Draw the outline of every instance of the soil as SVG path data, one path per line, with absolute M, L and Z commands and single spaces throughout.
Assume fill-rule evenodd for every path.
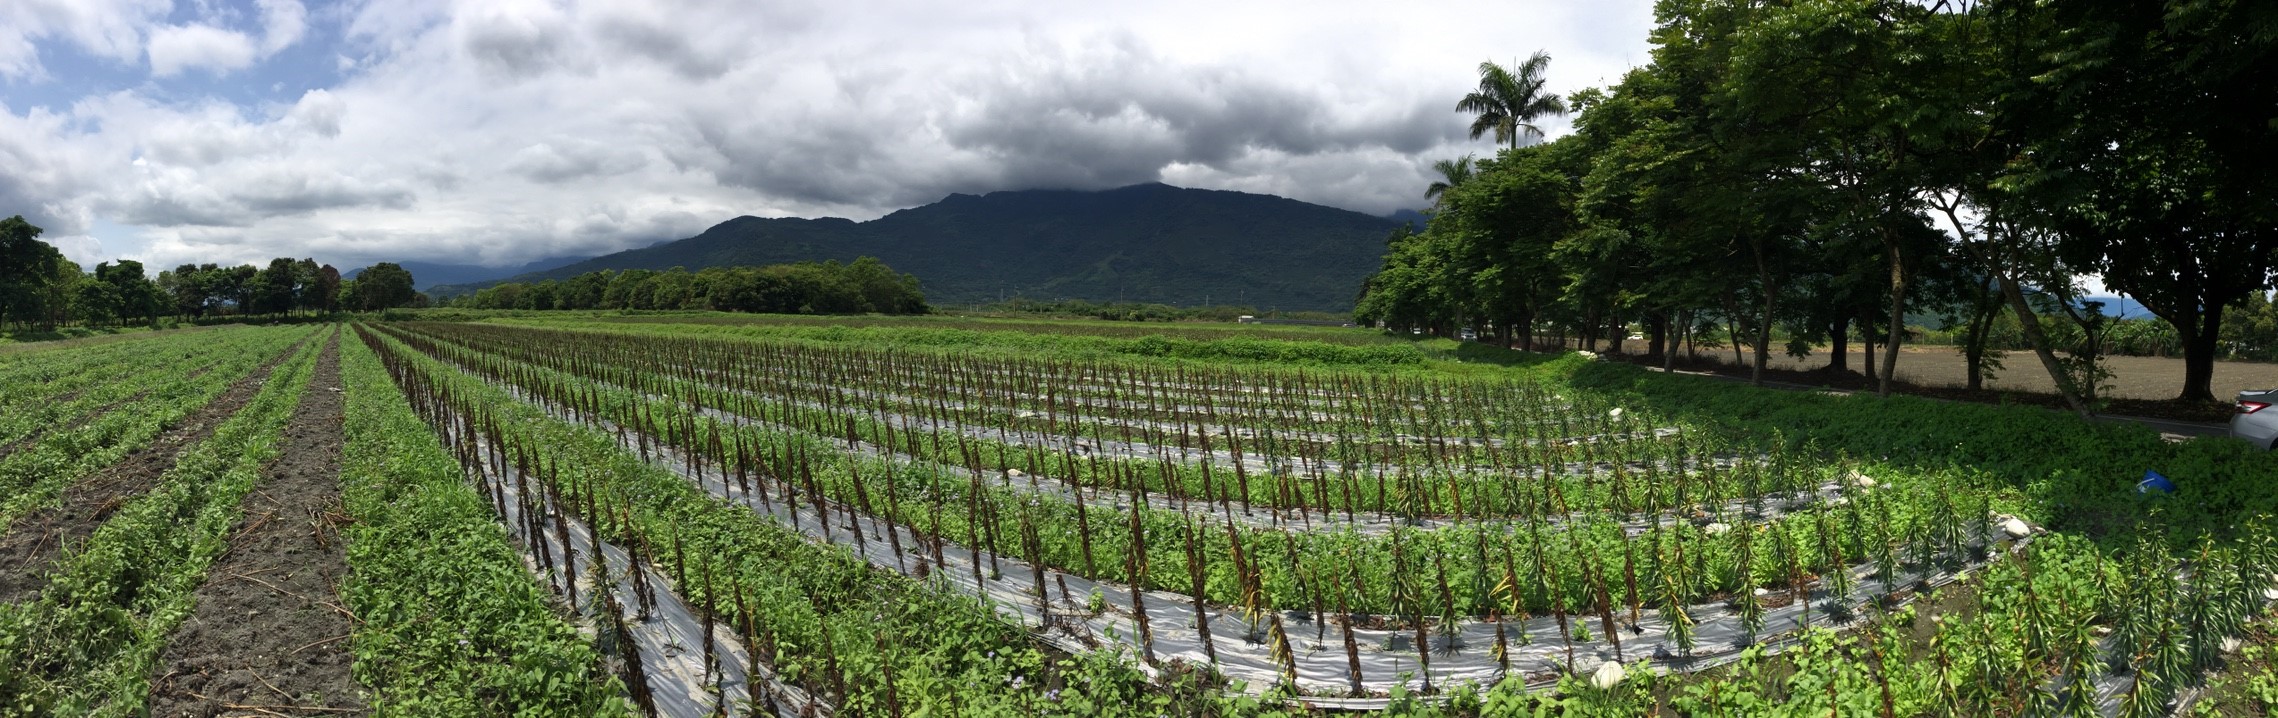
M 113 512 L 157 484 L 159 478 L 172 469 L 183 451 L 200 443 L 253 399 L 276 367 L 300 348 L 297 343 L 228 388 L 225 392 L 143 447 L 90 477 L 64 489 L 57 508 L 29 513 L 0 533 L 0 602 L 11 603 L 34 600 L 47 584 L 49 568 L 65 549 L 85 541 Z
M 1966 389 L 1966 363 L 1958 350 L 1943 346 L 1903 347 L 1894 380 L 1895 392 L 1962 401 L 2021 404 L 2063 408 L 2047 375 L 2031 352 L 2010 352 L 2003 360 L 2006 368 L 1996 371 L 1976 392 Z M 2104 358 L 2113 373 L 2105 392 L 2108 401 L 2103 413 L 2197 422 L 2227 422 L 2236 408 L 2229 401 L 2185 402 L 2174 399 L 2181 387 L 2184 363 L 2180 358 L 2118 356 Z M 1860 373 L 1864 357 L 1854 348 L 1847 356 L 1848 370 L 1829 370 L 1829 353 L 1822 349 L 1800 360 L 1777 351 L 1767 360 L 1766 380 L 1852 391 L 1873 391 L 1877 384 Z M 2278 364 L 2216 361 L 2213 389 L 2218 401 L 2234 396 L 2240 391 L 2278 387 Z M 1728 349 L 1714 354 L 1704 351 L 1695 359 L 1680 358 L 1676 368 L 1746 378 L 1751 365 L 1733 363 Z M 1659 366 L 1658 360 L 1627 353 L 1610 358 Z M 1625 349 L 1643 349 L 1641 342 L 1627 342 Z M 1882 354 L 1879 348 L 1875 356 L 1879 368 Z
M 239 715 L 357 715 L 366 711 L 351 670 L 353 659 L 347 642 L 353 619 L 337 600 L 337 588 L 348 573 L 340 528 L 349 520 L 341 508 L 340 475 L 344 412 L 336 336 L 320 355 L 314 376 L 286 428 L 280 455 L 244 502 L 227 551 L 209 568 L 206 581 L 196 592 L 196 610 L 172 635 L 153 670 L 151 717 Z

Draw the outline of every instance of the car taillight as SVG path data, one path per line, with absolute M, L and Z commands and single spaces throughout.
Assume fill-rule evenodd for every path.
M 2238 413 L 2243 414 L 2253 414 L 2269 406 L 2269 402 L 2246 401 L 2242 400 L 2238 402 Z

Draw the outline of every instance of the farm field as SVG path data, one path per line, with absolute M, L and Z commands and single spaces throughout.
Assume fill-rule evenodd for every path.
M 2112 373 L 2106 396 L 2129 399 L 2154 400 L 2174 399 L 2180 387 L 2185 364 L 2180 357 L 2111 356 L 2103 359 Z M 1966 385 L 1966 362 L 1958 349 L 1938 346 L 1902 347 L 1896 378 L 1914 385 L 1937 387 L 1961 387 Z M 2219 400 L 2234 397 L 2238 392 L 2278 387 L 2278 364 L 2254 362 L 2215 361 L 2212 389 Z M 2005 366 L 1984 383 L 1989 390 L 2054 393 L 2053 383 L 2030 352 L 2010 352 L 2003 360 Z M 1831 357 L 1824 348 L 1802 359 L 1775 352 L 1768 363 L 1769 368 L 1798 371 L 1812 371 L 1827 368 Z M 1715 354 L 1704 352 L 1700 356 L 1729 366 L 1734 364 L 1728 351 Z M 1853 372 L 1862 366 L 1863 356 L 1854 349 L 1847 358 Z M 1875 360 L 1883 358 L 1878 350 Z
M 2272 465 L 2230 441 L 2166 444 L 2144 429 L 2091 424 L 2039 409 L 1777 392 L 1593 361 L 1300 329 L 1146 333 L 1094 322 L 852 322 L 524 316 L 477 322 L 413 321 L 159 333 L 86 346 L 0 353 L 0 483 L 0 715 L 1242 715 L 1351 710 L 1406 715 L 2079 715 L 2260 714 L 2269 709 L 2268 613 L 2278 593 Z M 2177 478 L 2174 495 L 2141 496 L 2131 487 L 2147 467 Z

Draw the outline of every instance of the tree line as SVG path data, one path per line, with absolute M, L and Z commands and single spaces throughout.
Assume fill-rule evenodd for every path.
M 1549 57 L 1480 66 L 1479 89 L 1458 102 L 1475 138 L 1491 133 L 1503 148 L 1491 157 L 1445 160 L 1426 196 L 1436 202 L 1424 230 L 1393 235 L 1382 267 L 1364 285 L 1356 312 L 1359 320 L 1443 334 L 1467 327 L 1521 346 L 1570 332 L 1588 349 L 1642 327 L 1649 352 L 1671 363 L 1683 341 L 1719 329 L 1753 349 L 1753 375 L 1760 381 L 1777 332 L 1796 352 L 1827 344 L 1835 371 L 1848 371 L 1845 349 L 1854 338 L 1866 347 L 1864 372 L 1887 394 L 1911 317 L 1932 316 L 1959 336 L 1974 381 L 1997 354 L 1995 328 L 2013 325 L 2073 409 L 2088 412 L 2105 372 L 2098 362 L 2117 323 L 2084 305 L 2085 276 L 2140 302 L 2171 329 L 2185 364 L 2180 399 L 2210 401 L 2213 362 L 2230 347 L 2259 341 L 2225 318 L 2243 308 L 2265 327 L 2278 235 L 2278 45 L 2278 14 L 2248 0 L 1915 1 L 1911 0 L 1664 0 L 1657 5 L 1651 60 L 1611 85 L 1559 97 L 1541 91 Z M 1534 122 L 1571 112 L 1574 132 L 1543 143 Z
M 394 263 L 378 263 L 362 271 L 356 279 L 344 279 L 336 268 L 310 259 L 275 258 L 262 268 L 250 265 L 184 264 L 150 278 L 142 263 L 130 259 L 98 263 L 91 272 L 64 257 L 56 248 L 38 239 L 43 230 L 18 215 L 0 221 L 0 327 L 51 329 L 70 326 L 154 325 L 167 318 L 195 320 L 223 316 L 280 316 L 298 313 L 318 314 L 344 310 L 376 310 L 420 304 L 425 298 L 413 290 L 413 275 Z
M 679 266 L 663 271 L 642 269 L 593 271 L 558 280 L 500 284 L 451 299 L 447 306 L 480 309 L 589 309 L 694 310 L 794 314 L 922 314 L 930 311 L 915 276 L 897 272 L 875 258 L 861 257 L 848 264 L 832 261 L 753 266 L 708 267 L 693 273 Z

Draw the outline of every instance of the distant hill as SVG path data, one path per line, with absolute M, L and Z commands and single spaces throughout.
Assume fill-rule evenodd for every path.
M 870 220 L 735 217 L 693 237 L 514 276 L 505 281 L 558 279 L 598 270 L 697 268 L 720 265 L 756 265 L 875 256 L 897 270 L 917 275 L 929 302 L 944 306 L 1014 297 L 1198 304 L 1244 304 L 1288 310 L 1349 310 L 1364 278 L 1378 267 L 1394 220 L 1267 195 L 1143 184 L 1105 191 L 1032 190 L 996 192 L 981 196 L 955 194 L 935 203 Z M 469 292 L 497 281 L 434 288 L 437 297 Z
M 1386 218 L 1398 223 L 1408 224 L 1413 231 L 1421 233 L 1426 227 L 1430 217 L 1422 211 L 1413 209 L 1401 209 L 1388 214 Z
M 543 259 L 516 266 L 500 267 L 408 261 L 397 263 L 413 275 L 415 290 L 426 291 L 438 285 L 459 285 L 500 281 L 510 277 L 552 269 L 588 259 L 587 257 L 570 256 Z M 363 267 L 348 270 L 343 276 L 350 279 L 361 272 Z
M 2092 296 L 2081 298 L 2083 303 L 2090 301 L 2103 302 L 2102 313 L 2109 316 L 2131 319 L 2157 318 L 2145 306 L 2131 298 L 2120 296 Z

